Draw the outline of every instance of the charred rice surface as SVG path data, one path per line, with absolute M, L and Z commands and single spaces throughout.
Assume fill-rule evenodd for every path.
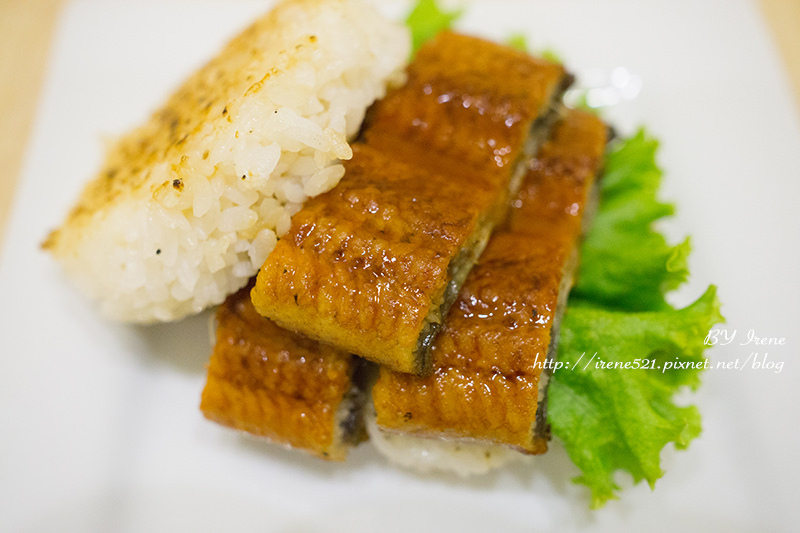
M 564 68 L 489 42 L 446 32 L 421 49 L 408 71 L 408 82 L 375 105 L 368 119 L 362 142 L 353 146 L 354 158 L 345 163 L 346 175 L 335 189 L 309 201 L 292 219 L 292 227 L 261 267 L 252 296 L 257 311 L 287 328 L 331 344 L 398 371 L 419 374 L 430 370 L 429 346 L 459 287 L 484 247 L 491 229 L 504 215 L 516 168 L 532 147 L 528 142 L 535 119 L 548 111 L 551 100 L 559 94 L 564 78 Z
M 61 227 L 50 233 L 43 246 L 61 264 L 71 281 L 91 299 L 96 300 L 103 315 L 116 320 L 146 324 L 178 320 L 218 304 L 249 282 L 290 225 L 290 218 L 306 200 L 334 187 L 345 173 L 341 160 L 352 157 L 350 143 L 359 131 L 368 106 L 386 94 L 387 86 L 402 83 L 410 48 L 409 32 L 401 24 L 384 18 L 367 0 L 278 0 L 271 9 L 225 45 L 216 56 L 187 78 L 147 120 L 111 143 L 100 171 L 86 186 Z
M 348 398 L 352 394 L 353 376 L 358 362 L 354 356 L 284 330 L 258 314 L 249 300 L 250 285 L 230 297 L 217 310 L 216 344 L 209 365 L 207 382 L 202 395 L 201 409 L 206 417 L 218 423 L 306 451 L 327 459 L 344 460 L 348 441 L 356 441 L 363 436 L 363 429 L 359 424 L 351 425 Z
M 584 113 L 572 112 L 556 128 L 553 139 L 545 144 L 531 165 L 522 188 L 512 203 L 509 219 L 492 237 L 478 264 L 468 277 L 432 349 L 433 375 L 423 377 L 404 374 L 382 368 L 373 393 L 378 425 L 383 429 L 425 436 L 487 441 L 510 446 L 529 453 L 543 453 L 547 449 L 546 431 L 536 427 L 546 357 L 554 345 L 553 330 L 564 295 L 564 281 L 581 233 L 582 218 L 594 177 L 599 169 L 606 140 L 606 127 L 597 119 Z

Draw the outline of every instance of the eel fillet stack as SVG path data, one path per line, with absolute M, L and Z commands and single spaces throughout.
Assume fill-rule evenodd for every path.
M 335 346 L 398 371 L 422 374 L 430 369 L 429 347 L 464 279 L 482 251 L 494 226 L 506 216 L 508 200 L 520 185 L 525 163 L 548 134 L 554 113 L 552 107 L 570 81 L 562 67 L 497 44 L 452 33 L 443 33 L 421 49 L 408 69 L 408 82 L 379 101 L 368 115 L 362 141 L 353 145 L 353 158 L 345 164 L 345 176 L 336 188 L 307 202 L 293 218 L 290 231 L 278 243 L 261 268 L 251 297 L 258 312 L 284 327 Z
M 535 147 L 530 134 L 535 118 L 550 114 L 549 105 L 567 83 L 563 68 L 481 40 L 447 33 L 421 50 L 409 69 L 409 85 L 390 94 L 372 113 L 341 183 L 332 191 L 310 202 L 293 219 L 292 228 L 266 262 L 252 295 L 263 311 L 267 304 L 281 322 L 319 338 L 313 324 L 321 324 L 344 349 L 296 334 L 257 314 L 246 289 L 229 298 L 217 311 L 217 338 L 200 407 L 207 419 L 330 459 L 343 459 L 349 446 L 363 438 L 362 361 L 350 353 L 390 348 L 390 357 L 375 357 L 407 370 L 419 371 L 418 336 L 429 342 L 439 321 L 446 288 L 454 299 L 457 286 L 447 284 L 450 277 L 464 278 L 466 271 L 454 272 L 462 254 L 472 263 L 479 250 L 473 241 L 486 239 L 493 218 L 500 219 L 509 196 L 509 182 L 524 176 L 524 162 Z
M 378 426 L 384 433 L 501 444 L 533 455 L 545 452 L 549 435 L 546 419 L 546 385 L 558 338 L 558 324 L 572 283 L 584 215 L 594 179 L 600 169 L 608 130 L 597 117 L 573 110 L 555 128 L 554 135 L 531 162 L 529 171 L 512 207 L 508 221 L 494 233 L 476 268 L 470 273 L 432 349 L 433 373 L 429 376 L 414 376 L 382 368 L 372 391 Z

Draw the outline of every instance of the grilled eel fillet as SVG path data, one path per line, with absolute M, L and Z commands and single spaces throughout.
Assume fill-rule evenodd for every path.
M 504 218 L 510 194 L 517 189 L 524 171 L 520 163 L 528 158 L 550 129 L 543 117 L 552 116 L 551 106 L 569 83 L 562 67 L 490 42 L 446 32 L 422 48 L 408 69 L 408 82 L 375 105 L 367 119 L 362 141 L 353 146 L 353 159 L 345 163 L 346 175 L 334 190 L 310 200 L 293 218 L 290 232 L 281 239 L 260 270 L 252 298 L 258 312 L 286 328 L 336 346 L 398 371 L 420 374 L 430 369 L 429 346 L 472 265 L 481 253 L 495 224 Z
M 584 214 L 607 141 L 607 129 L 597 117 L 573 110 L 555 127 L 554 136 L 531 162 L 530 169 L 504 226 L 495 232 L 475 269 L 470 273 L 432 349 L 434 374 L 423 377 L 399 373 L 383 367 L 372 391 L 378 426 L 385 431 L 406 433 L 417 436 L 484 441 L 510 446 L 524 452 L 536 454 L 546 452 L 549 435 L 545 414 L 547 381 L 558 338 L 558 325 L 572 281 Z
M 359 370 L 359 362 L 355 356 L 282 329 L 257 313 L 250 300 L 251 284 L 228 298 L 217 310 L 216 344 L 209 364 L 207 382 L 202 394 L 201 409 L 207 418 L 221 424 L 332 460 L 345 460 L 349 445 L 357 443 L 365 437 L 360 409 L 363 404 L 364 392 L 355 384 L 354 375 Z

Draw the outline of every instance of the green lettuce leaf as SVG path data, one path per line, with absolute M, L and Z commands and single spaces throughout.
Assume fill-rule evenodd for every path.
M 657 201 L 657 195 L 662 175 L 654 160 L 658 142 L 641 130 L 608 155 L 605 172 L 602 180 L 600 207 L 581 251 L 583 268 L 572 294 L 576 297 L 602 303 L 610 307 L 631 310 L 667 309 L 664 293 L 679 286 L 688 277 L 687 260 L 690 249 L 689 240 L 671 247 L 662 235 L 653 229 L 652 224 L 658 219 L 673 213 L 673 206 Z
M 559 358 L 566 366 L 554 374 L 549 391 L 548 414 L 552 432 L 562 441 L 568 454 L 582 473 L 576 480 L 592 490 L 592 507 L 601 507 L 619 488 L 614 481 L 615 470 L 626 470 L 638 484 L 643 478 L 652 486 L 663 473 L 659 465 L 661 450 L 670 442 L 683 449 L 700 433 L 700 414 L 694 406 L 680 407 L 673 404 L 672 397 L 680 386 L 698 387 L 699 373 L 705 362 L 703 355 L 704 339 L 711 327 L 721 319 L 715 288 L 710 287 L 704 295 L 686 309 L 643 312 L 628 312 L 589 306 L 576 306 L 568 311 L 562 324 Z M 602 363 L 620 363 L 618 368 L 602 368 Z M 621 366 L 628 362 L 628 370 Z
M 463 9 L 448 11 L 444 10 L 437 4 L 436 0 L 418 0 L 414 7 L 407 17 L 405 22 L 407 27 L 411 30 L 412 40 L 412 53 L 417 51 L 420 46 L 426 41 L 432 38 L 441 31 L 450 28 L 454 21 L 462 15 Z
M 521 33 L 514 33 L 509 36 L 506 41 L 506 45 L 523 52 L 529 52 L 529 46 L 527 41 L 527 37 Z
M 688 240 L 673 247 L 652 226 L 656 220 L 673 212 L 673 206 L 659 202 L 656 197 L 662 174 L 655 162 L 657 142 L 642 131 L 610 151 L 601 183 L 601 203 L 592 228 L 583 245 L 579 281 L 570 298 L 561 329 L 558 359 L 564 366 L 553 374 L 549 389 L 548 417 L 553 435 L 559 439 L 582 474 L 574 481 L 589 486 L 594 509 L 615 498 L 619 488 L 613 479 L 617 471 L 629 472 L 635 483 L 645 480 L 652 486 L 663 473 L 660 467 L 660 452 L 670 441 L 680 450 L 701 432 L 700 415 L 696 408 L 675 405 L 672 397 L 683 387 L 697 388 L 704 364 L 704 339 L 712 325 L 722 320 L 714 286 L 695 302 L 684 309 L 672 309 L 664 296 L 687 278 Z

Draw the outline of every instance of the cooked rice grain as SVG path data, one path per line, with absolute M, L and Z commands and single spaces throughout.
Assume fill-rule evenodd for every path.
M 144 323 L 179 319 L 222 301 L 255 274 L 281 235 L 289 229 L 290 219 L 306 199 L 333 188 L 345 173 L 340 161 L 353 155 L 347 142 L 358 130 L 367 107 L 402 77 L 401 69 L 410 51 L 406 29 L 385 19 L 361 0 L 286 0 L 229 43 L 219 55 L 192 76 L 147 123 L 125 136 L 111 149 L 97 178 L 87 186 L 62 227 L 52 233 L 44 245 L 63 265 L 69 276 L 101 305 L 103 313 L 115 319 Z
M 379 452 L 393 464 L 422 473 L 436 472 L 457 474 L 463 477 L 481 475 L 515 462 L 531 462 L 530 458 L 504 446 L 480 441 L 469 441 L 444 438 L 429 438 L 407 433 L 387 431 L 378 426 L 375 417 L 374 405 L 370 407 L 365 418 L 366 428 L 371 442 Z

